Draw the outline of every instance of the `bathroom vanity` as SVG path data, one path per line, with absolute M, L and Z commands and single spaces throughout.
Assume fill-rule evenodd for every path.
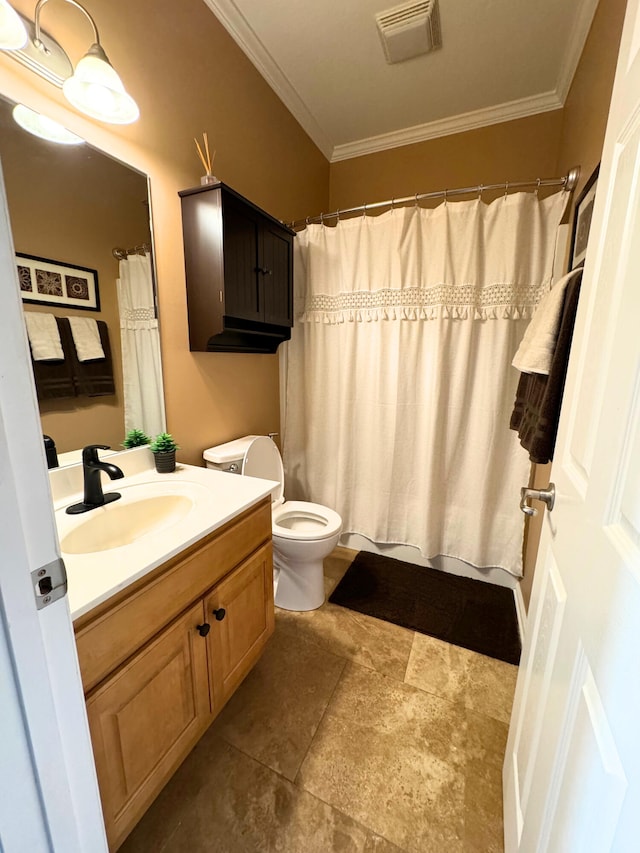
M 270 482 L 245 478 L 248 485 L 237 492 L 239 477 L 180 465 L 175 478 L 146 470 L 118 482 L 128 517 L 135 518 L 135 505 L 157 490 L 197 496 L 189 514 L 142 535 L 132 543 L 85 554 L 65 554 L 65 543 L 78 523 L 58 515 L 63 554 L 68 569 L 70 602 L 106 828 L 111 851 L 117 849 L 256 662 L 274 628 Z M 111 564 L 111 577 L 98 588 L 85 575 L 95 573 L 107 575 Z M 87 514 L 107 514 L 116 503 Z M 169 547 L 166 560 L 159 555 Z

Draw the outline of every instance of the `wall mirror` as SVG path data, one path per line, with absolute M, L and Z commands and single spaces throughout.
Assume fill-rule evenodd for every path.
M 54 266 L 41 265 L 47 270 L 62 264 L 71 269 L 96 270 L 99 310 L 95 310 L 95 300 L 83 310 L 82 302 L 68 299 L 55 305 L 56 281 L 47 283 L 45 275 L 39 286 L 34 280 L 28 287 L 53 288 L 54 298 L 31 304 L 23 303 L 24 311 L 47 312 L 57 317 L 90 317 L 106 324 L 111 354 L 114 393 L 91 397 L 85 393 L 63 397 L 49 397 L 38 394 L 43 433 L 54 439 L 61 463 L 77 461 L 75 457 L 63 455 L 92 443 L 102 443 L 120 451 L 125 432 L 125 397 L 121 340 L 121 324 L 116 281 L 127 276 L 113 250 L 146 246 L 150 257 L 151 233 L 147 176 L 83 142 L 76 145 L 64 145 L 42 140 L 22 129 L 12 117 L 14 104 L 0 98 L 0 160 L 3 172 L 16 253 L 44 260 Z M 155 384 L 164 417 L 160 363 L 150 384 Z M 79 278 L 75 288 L 82 298 L 84 286 Z M 149 310 L 137 312 L 149 321 Z M 124 260 L 128 270 L 137 265 Z

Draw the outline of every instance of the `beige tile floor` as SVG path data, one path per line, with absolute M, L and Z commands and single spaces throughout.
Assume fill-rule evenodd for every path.
M 501 771 L 517 667 L 327 603 L 309 614 L 277 610 L 276 631 L 262 658 L 122 847 L 123 853 L 349 853 L 498 853 L 503 850 Z M 333 589 L 357 552 L 338 547 L 325 562 L 327 595 Z

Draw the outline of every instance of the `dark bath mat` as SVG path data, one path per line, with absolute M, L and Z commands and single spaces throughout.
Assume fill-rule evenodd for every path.
M 367 552 L 360 551 L 329 599 L 330 602 L 419 632 L 512 664 L 518 665 L 521 653 L 513 590 Z

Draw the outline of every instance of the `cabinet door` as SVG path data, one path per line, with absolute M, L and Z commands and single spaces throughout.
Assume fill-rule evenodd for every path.
M 262 319 L 260 296 L 261 277 L 258 260 L 260 220 L 253 211 L 235 200 L 225 196 L 223 204 L 224 218 L 224 271 L 225 299 L 224 312 L 225 316 L 252 321 L 258 321 Z
M 110 849 L 116 850 L 211 721 L 206 642 L 195 629 L 204 619 L 203 603 L 199 602 L 165 629 L 159 636 L 87 697 L 87 710 Z
M 262 272 L 263 319 L 265 323 L 291 327 L 293 323 L 292 298 L 293 256 L 292 236 L 265 219 L 261 233 L 261 247 L 260 268 Z
M 249 671 L 260 655 L 274 628 L 273 574 L 271 542 L 244 562 L 205 599 L 205 618 L 211 625 L 209 636 L 209 660 L 215 714 L 219 711 Z

